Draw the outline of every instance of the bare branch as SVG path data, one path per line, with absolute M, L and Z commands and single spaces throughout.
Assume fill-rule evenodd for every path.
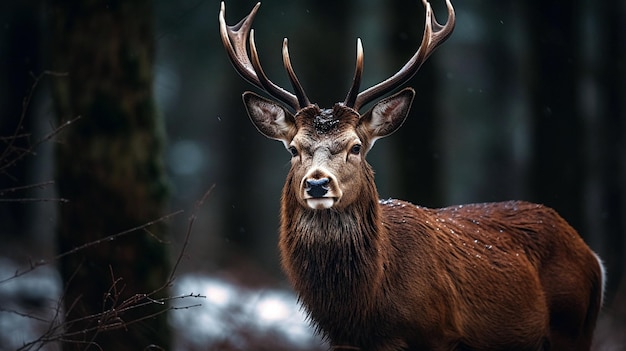
M 185 212 L 183 210 L 179 210 L 166 215 L 165 215 L 154 220 L 127 230 L 113 234 L 77 247 L 55 256 L 50 260 L 43 260 L 32 262 L 29 268 L 21 271 L 17 271 L 11 276 L 0 280 L 0 284 L 1 284 L 26 274 L 42 266 L 58 260 L 64 257 L 100 244 L 104 242 L 112 241 L 124 236 L 146 228 L 160 222 Z
M 18 122 L 13 135 L 6 137 L 2 137 L 1 141 L 6 141 L 7 145 L 0 154 L 0 161 L 6 162 L 0 165 L 0 173 L 4 173 L 7 169 L 15 164 L 27 155 L 33 154 L 35 149 L 44 142 L 48 141 L 58 134 L 63 129 L 81 117 L 78 117 L 67 122 L 56 128 L 51 132 L 27 148 L 18 147 L 15 145 L 16 141 L 22 139 L 30 137 L 30 133 L 24 133 L 21 131 L 32 99 L 37 88 L 43 78 L 47 76 L 62 77 L 67 76 L 67 73 L 49 71 L 45 71 L 37 76 L 31 73 L 34 80 L 30 90 L 22 102 L 22 110 L 20 114 Z
M 194 209 L 189 219 L 189 223 L 187 229 L 184 243 L 178 256 L 173 267 L 168 280 L 173 282 L 175 272 L 176 272 L 188 245 L 194 223 L 197 217 L 197 213 L 200 208 L 204 203 L 211 193 L 215 187 L 214 183 L 205 193 L 200 200 L 195 203 Z

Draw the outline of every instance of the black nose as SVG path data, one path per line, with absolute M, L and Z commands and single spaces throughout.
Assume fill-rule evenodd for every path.
M 310 179 L 306 181 L 307 185 L 306 191 L 311 197 L 316 198 L 320 198 L 324 196 L 328 192 L 329 188 L 328 186 L 329 182 L 330 182 L 328 178 L 322 178 L 320 179 Z

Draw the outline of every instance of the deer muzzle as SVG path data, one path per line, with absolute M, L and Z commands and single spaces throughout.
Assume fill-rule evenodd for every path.
M 312 209 L 327 209 L 333 206 L 340 196 L 336 190 L 337 186 L 334 177 L 324 174 L 327 173 L 317 170 L 304 177 L 302 181 L 302 196 L 307 205 Z

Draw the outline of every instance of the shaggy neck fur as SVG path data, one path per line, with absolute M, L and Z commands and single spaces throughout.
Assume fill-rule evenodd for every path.
M 317 324 L 318 329 L 334 340 L 340 340 L 351 333 L 348 326 L 358 326 L 377 316 L 363 315 L 363 310 L 376 314 L 376 302 L 383 279 L 384 266 L 386 259 L 383 255 L 386 236 L 380 220 L 377 190 L 372 186 L 354 203 L 341 210 L 312 210 L 299 205 L 290 187 L 289 178 L 283 193 L 280 246 L 283 266 L 302 303 Z M 333 331 L 336 335 L 329 335 L 328 331 Z

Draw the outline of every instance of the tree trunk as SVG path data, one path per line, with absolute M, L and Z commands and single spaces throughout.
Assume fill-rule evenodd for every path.
M 580 67 L 574 20 L 579 17 L 575 6 L 563 6 L 557 2 L 549 2 L 530 6 L 529 10 L 531 21 L 529 27 L 532 38 L 537 38 L 531 45 L 533 72 L 530 83 L 532 104 L 531 113 L 534 119 L 534 144 L 531 186 L 535 193 L 532 200 L 544 203 L 554 208 L 576 228 L 582 228 L 582 193 L 580 185 L 583 179 L 582 169 L 583 151 L 581 143 L 583 133 L 581 117 L 572 99 L 576 95 L 577 71 Z
M 57 114 L 61 121 L 82 117 L 65 130 L 57 149 L 57 182 L 60 196 L 71 201 L 61 207 L 59 216 L 58 241 L 59 251 L 65 252 L 114 234 L 142 225 L 161 217 L 168 196 L 162 157 L 163 129 L 154 104 L 152 91 L 154 48 L 152 9 L 150 1 L 95 0 L 78 2 L 49 0 L 51 41 L 52 69 L 69 73 L 68 78 L 55 80 L 53 90 Z M 129 297 L 158 290 L 167 280 L 169 263 L 165 246 L 154 237 L 163 238 L 166 228 L 162 221 L 145 229 L 80 250 L 63 258 L 60 267 L 66 289 L 65 298 L 67 333 L 65 349 L 144 350 L 150 345 L 157 345 L 163 349 L 170 349 L 170 336 L 164 311 L 168 307 L 145 299 L 132 304 L 147 303 L 144 307 L 121 311 L 120 304 Z M 166 291 L 160 290 L 152 299 L 164 297 Z M 104 311 L 116 312 L 106 316 L 98 315 Z M 156 316 L 132 323 L 152 314 Z
M 36 12 L 32 11 L 36 6 L 30 3 L 20 2 L 9 3 L 6 10 L 0 11 L 0 21 L 4 27 L 0 34 L 0 85 L 0 235 L 4 248 L 13 247 L 12 243 L 37 239 L 30 236 L 31 232 L 27 229 L 33 223 L 29 218 L 36 207 L 34 204 L 18 203 L 3 200 L 30 196 L 18 191 L 9 190 L 28 185 L 32 177 L 28 173 L 30 164 L 34 162 L 32 158 L 23 158 L 25 151 L 32 146 L 36 122 L 35 105 L 34 99 L 24 106 L 25 98 L 31 93 L 36 96 L 37 91 L 32 92 L 34 80 L 32 76 L 37 74 L 41 69 L 39 47 L 41 42 Z

